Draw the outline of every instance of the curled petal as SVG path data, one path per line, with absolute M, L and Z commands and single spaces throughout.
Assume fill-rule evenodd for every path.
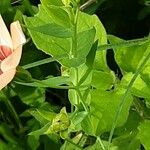
M 17 21 L 12 23 L 11 22 L 10 28 L 12 39 L 13 45 L 13 49 L 15 49 L 21 45 L 23 45 L 26 41 L 25 37 L 22 31 L 19 21 Z
M 12 54 L 11 54 L 1 62 L 1 70 L 4 72 L 8 71 L 10 69 L 16 68 L 18 65 L 20 61 L 22 52 L 22 45 L 20 45 L 17 49 L 16 48 Z
M 13 49 L 12 41 L 10 35 L 6 26 L 0 14 L 0 45 L 6 46 L 12 49 Z
M 8 70 L 8 71 L 1 74 L 0 77 L 0 90 L 3 88 L 13 79 L 16 72 L 16 69 L 12 69 Z

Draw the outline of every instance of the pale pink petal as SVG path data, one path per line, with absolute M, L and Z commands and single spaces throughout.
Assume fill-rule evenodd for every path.
M 3 74 L 0 75 L 0 90 L 6 86 L 14 77 L 16 72 L 16 69 L 12 69 L 8 70 L 8 71 L 3 73 Z
M 0 45 L 6 46 L 11 48 L 12 50 L 13 48 L 12 41 L 10 35 L 6 26 L 0 14 Z
M 9 47 L 0 45 L 0 61 L 4 60 L 5 58 L 9 56 L 12 52 L 10 48 Z
M 1 62 L 1 70 L 4 72 L 8 71 L 10 69 L 16 68 L 18 65 L 20 61 L 22 52 L 22 45 L 20 45 L 17 49 L 16 48 L 12 54 L 11 54 Z
M 15 21 L 17 22 L 13 22 L 10 26 L 11 36 L 12 36 L 13 48 L 15 49 L 19 46 L 24 44 L 26 41 L 25 37 L 22 31 L 19 21 Z

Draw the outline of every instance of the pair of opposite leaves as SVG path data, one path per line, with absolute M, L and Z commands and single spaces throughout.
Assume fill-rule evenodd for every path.
M 10 28 L 10 33 L 9 32 L 0 14 L 0 90 L 4 88 L 14 77 L 16 72 L 16 68 L 18 65 L 20 61 L 22 52 L 22 47 L 23 45 L 26 41 L 25 37 L 22 31 L 19 21 L 14 21 L 16 22 L 11 23 Z M 11 36 L 10 34 L 11 33 Z

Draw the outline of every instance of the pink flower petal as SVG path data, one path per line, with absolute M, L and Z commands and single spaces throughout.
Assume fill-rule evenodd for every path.
M 0 90 L 3 88 L 13 79 L 16 72 L 16 69 L 12 69 L 8 70 L 8 71 L 1 74 L 0 77 Z
M 13 49 L 15 49 L 21 45 L 23 45 L 26 41 L 25 37 L 22 31 L 19 21 L 15 21 L 17 22 L 14 22 L 10 25 L 10 29 L 12 38 L 13 45 Z
M 5 58 L 9 56 L 12 52 L 10 48 L 9 47 L 0 45 L 0 61 L 4 60 Z
M 4 72 L 8 71 L 10 69 L 16 68 L 18 65 L 20 61 L 22 52 L 22 45 L 20 45 L 17 49 L 16 48 L 12 54 L 11 54 L 1 62 L 1 70 Z
M 12 50 L 13 48 L 12 41 L 10 35 L 6 26 L 0 14 L 0 45 L 6 46 L 11 48 Z

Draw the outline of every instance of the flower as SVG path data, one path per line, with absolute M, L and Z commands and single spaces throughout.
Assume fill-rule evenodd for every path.
M 21 58 L 22 51 L 22 47 L 23 45 L 26 41 L 25 37 L 22 31 L 19 21 L 14 21 L 16 22 L 11 23 L 10 27 L 10 31 L 11 35 L 10 35 L 8 30 L 0 14 L 0 90 L 6 86 L 14 77 L 16 72 L 16 68 L 18 65 Z

